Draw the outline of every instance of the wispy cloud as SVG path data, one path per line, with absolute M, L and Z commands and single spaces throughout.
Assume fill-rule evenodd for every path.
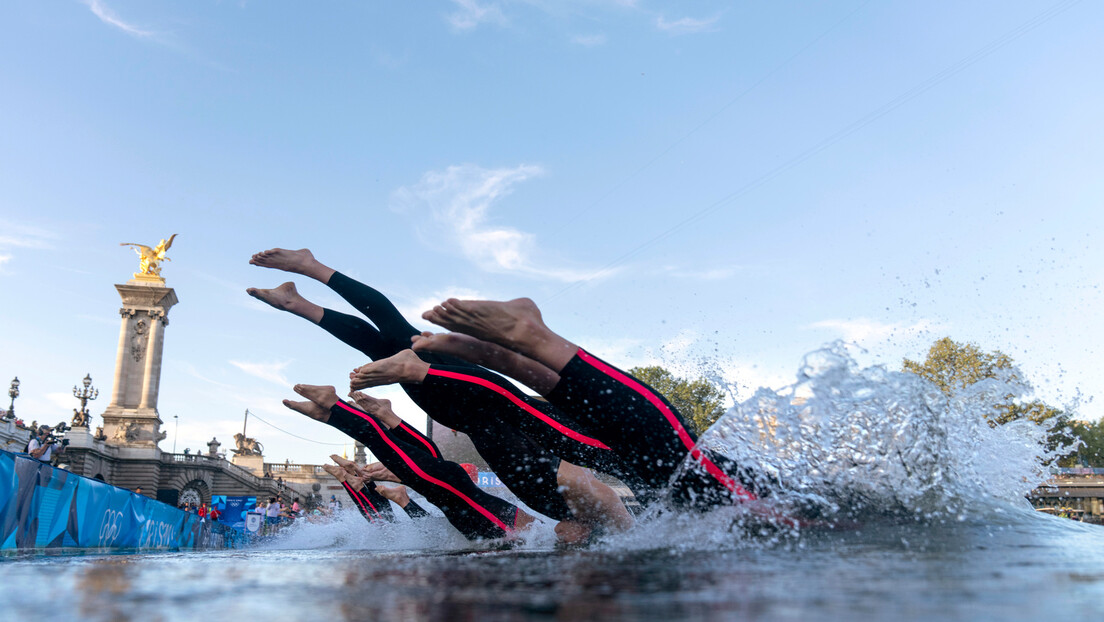
M 712 32 L 718 30 L 716 25 L 719 20 L 720 16 L 718 15 L 713 17 L 704 19 L 698 19 L 687 17 L 672 20 L 668 20 L 662 16 L 656 17 L 656 27 L 660 30 L 668 33 L 672 35 L 678 35 L 691 34 L 705 32 Z
M 582 281 L 593 277 L 593 273 L 573 269 L 537 266 L 534 257 L 537 247 L 535 235 L 509 227 L 490 224 L 488 216 L 492 204 L 510 194 L 518 184 L 543 174 L 540 166 L 522 165 L 512 168 L 485 169 L 475 165 L 463 165 L 426 173 L 417 185 L 401 188 L 394 193 L 392 204 L 397 211 L 428 212 L 428 218 L 418 218 L 419 223 L 432 222 L 432 229 L 422 228 L 420 232 L 431 244 L 451 246 L 482 269 L 498 273 L 510 273 L 567 282 Z
M 230 360 L 231 364 L 247 374 L 261 379 L 270 382 L 286 387 L 292 385 L 282 372 L 290 365 L 291 361 L 275 362 L 249 362 Z
M 100 0 L 81 0 L 91 11 L 96 17 L 106 24 L 119 29 L 131 36 L 141 38 L 150 38 L 156 36 L 155 32 L 141 28 L 125 21 L 116 15 L 105 3 Z
M 51 241 L 58 237 L 52 232 L 32 226 L 23 225 L 5 220 L 0 220 L 0 242 L 0 248 L 7 248 L 11 247 L 24 248 L 47 249 L 52 247 Z
M 507 24 L 507 20 L 501 10 L 497 5 L 476 0 L 452 0 L 457 8 L 454 12 L 447 14 L 446 19 L 456 30 L 471 30 L 486 22 L 502 26 Z
M 606 36 L 602 34 L 596 34 L 592 35 L 578 35 L 571 38 L 572 43 L 585 47 L 597 47 L 605 44 L 607 40 Z
M 9 250 L 14 248 L 37 249 L 52 249 L 52 241 L 58 237 L 52 232 L 31 226 L 23 225 L 0 219 L 0 272 L 3 272 L 4 268 L 15 256 Z

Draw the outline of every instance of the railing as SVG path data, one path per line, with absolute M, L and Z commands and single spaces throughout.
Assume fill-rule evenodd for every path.
M 220 468 L 248 482 L 256 488 L 263 488 L 265 484 L 264 478 L 258 476 L 249 470 L 232 463 L 219 456 L 213 456 L 205 454 L 176 454 L 162 453 L 162 461 L 177 464 L 194 464 Z
M 205 454 L 174 454 L 162 453 L 163 460 L 176 463 L 215 463 L 225 460 L 219 456 L 212 456 Z
M 220 456 L 213 456 L 206 454 L 176 454 L 162 453 L 162 461 L 174 464 L 193 464 L 220 468 L 233 473 L 258 487 L 262 487 L 265 480 L 289 477 L 304 476 L 310 477 L 327 475 L 321 465 L 286 463 L 263 463 L 263 476 L 259 476 L 253 472 L 231 462 Z
M 309 476 L 322 475 L 326 473 L 323 469 L 321 465 L 288 463 L 264 463 L 264 471 L 274 476 L 285 475 L 304 475 Z

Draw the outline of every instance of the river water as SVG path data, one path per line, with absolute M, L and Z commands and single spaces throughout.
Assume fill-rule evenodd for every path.
M 991 428 L 984 419 L 997 403 L 1030 390 L 1012 379 L 985 381 L 946 397 L 916 377 L 876 367 L 860 369 L 838 344 L 809 354 L 800 367 L 795 384 L 782 391 L 762 391 L 736 404 L 701 440 L 701 445 L 757 468 L 774 492 L 770 501 L 782 510 L 816 515 L 817 527 L 797 529 L 752 520 L 736 506 L 703 515 L 660 513 L 643 515 L 633 529 L 576 550 L 557 549 L 551 523 L 541 523 L 520 544 L 508 549 L 468 544 L 440 518 L 384 525 L 368 523 L 350 510 L 329 524 L 300 523 L 246 550 L 0 556 L 0 610 L 6 619 L 95 620 L 663 620 L 993 620 L 1054 621 L 1087 618 L 1104 611 L 1104 528 L 1034 512 L 1023 497 L 1046 479 L 1045 430 L 1024 421 Z
M 681 543 L 645 548 L 608 545 L 581 551 L 559 551 L 538 544 L 505 551 L 390 549 L 394 541 L 361 548 L 350 540 L 336 539 L 326 548 L 285 548 L 332 537 L 342 528 L 354 540 L 370 534 L 349 520 L 338 526 L 317 527 L 321 534 L 291 533 L 287 541 L 256 550 L 9 558 L 0 562 L 0 606 L 6 619 L 36 619 L 45 610 L 51 620 L 310 620 L 678 620 L 682 619 L 843 620 L 1041 620 L 1080 619 L 1104 608 L 1104 529 L 1022 510 L 1001 524 L 960 522 L 943 525 L 901 524 L 870 525 L 844 532 L 807 533 L 794 542 L 701 549 Z

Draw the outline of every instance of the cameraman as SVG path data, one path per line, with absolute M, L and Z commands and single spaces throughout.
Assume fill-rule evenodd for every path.
M 27 447 L 27 452 L 33 457 L 49 465 L 55 453 L 59 454 L 65 450 L 65 443 L 58 444 L 58 438 L 51 436 L 51 430 L 49 426 L 43 425 L 38 430 L 35 437 L 30 440 Z

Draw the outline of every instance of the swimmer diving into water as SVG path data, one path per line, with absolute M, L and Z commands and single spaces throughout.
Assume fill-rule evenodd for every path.
M 412 338 L 414 351 L 456 355 L 505 374 L 528 385 L 585 426 L 586 430 L 617 453 L 640 477 L 655 487 L 666 487 L 688 454 L 694 468 L 680 477 L 674 489 L 676 505 L 705 508 L 724 503 L 754 501 L 763 493 L 752 474 L 724 457 L 696 448 L 697 438 L 675 408 L 663 396 L 638 379 L 596 357 L 548 328 L 534 302 L 525 298 L 504 302 L 447 300 L 422 315 L 427 320 L 462 335 L 436 335 L 428 333 Z
M 544 412 L 552 408 L 546 403 L 524 395 L 499 376 L 454 356 L 426 352 L 416 356 L 442 370 L 433 383 L 401 385 L 411 398 L 437 422 L 468 434 L 478 451 L 513 493 L 526 504 L 556 520 L 571 520 L 606 529 L 626 529 L 633 521 L 614 491 L 594 477 L 590 471 L 563 460 L 561 456 L 628 479 L 633 474 L 619 464 L 619 459 L 596 441 L 577 443 L 548 428 L 548 422 L 565 416 L 549 417 Z M 420 334 L 381 293 L 317 261 L 309 250 L 274 249 L 255 254 L 249 263 L 306 276 L 329 286 L 374 323 L 318 306 L 302 297 L 290 282 L 270 290 L 251 288 L 246 292 L 270 305 L 308 320 L 375 360 L 385 359 L 409 348 L 411 338 Z M 400 419 L 392 429 L 410 442 L 423 444 L 433 455 L 441 455 L 431 440 L 415 432 Z M 358 403 L 370 413 L 372 406 Z

